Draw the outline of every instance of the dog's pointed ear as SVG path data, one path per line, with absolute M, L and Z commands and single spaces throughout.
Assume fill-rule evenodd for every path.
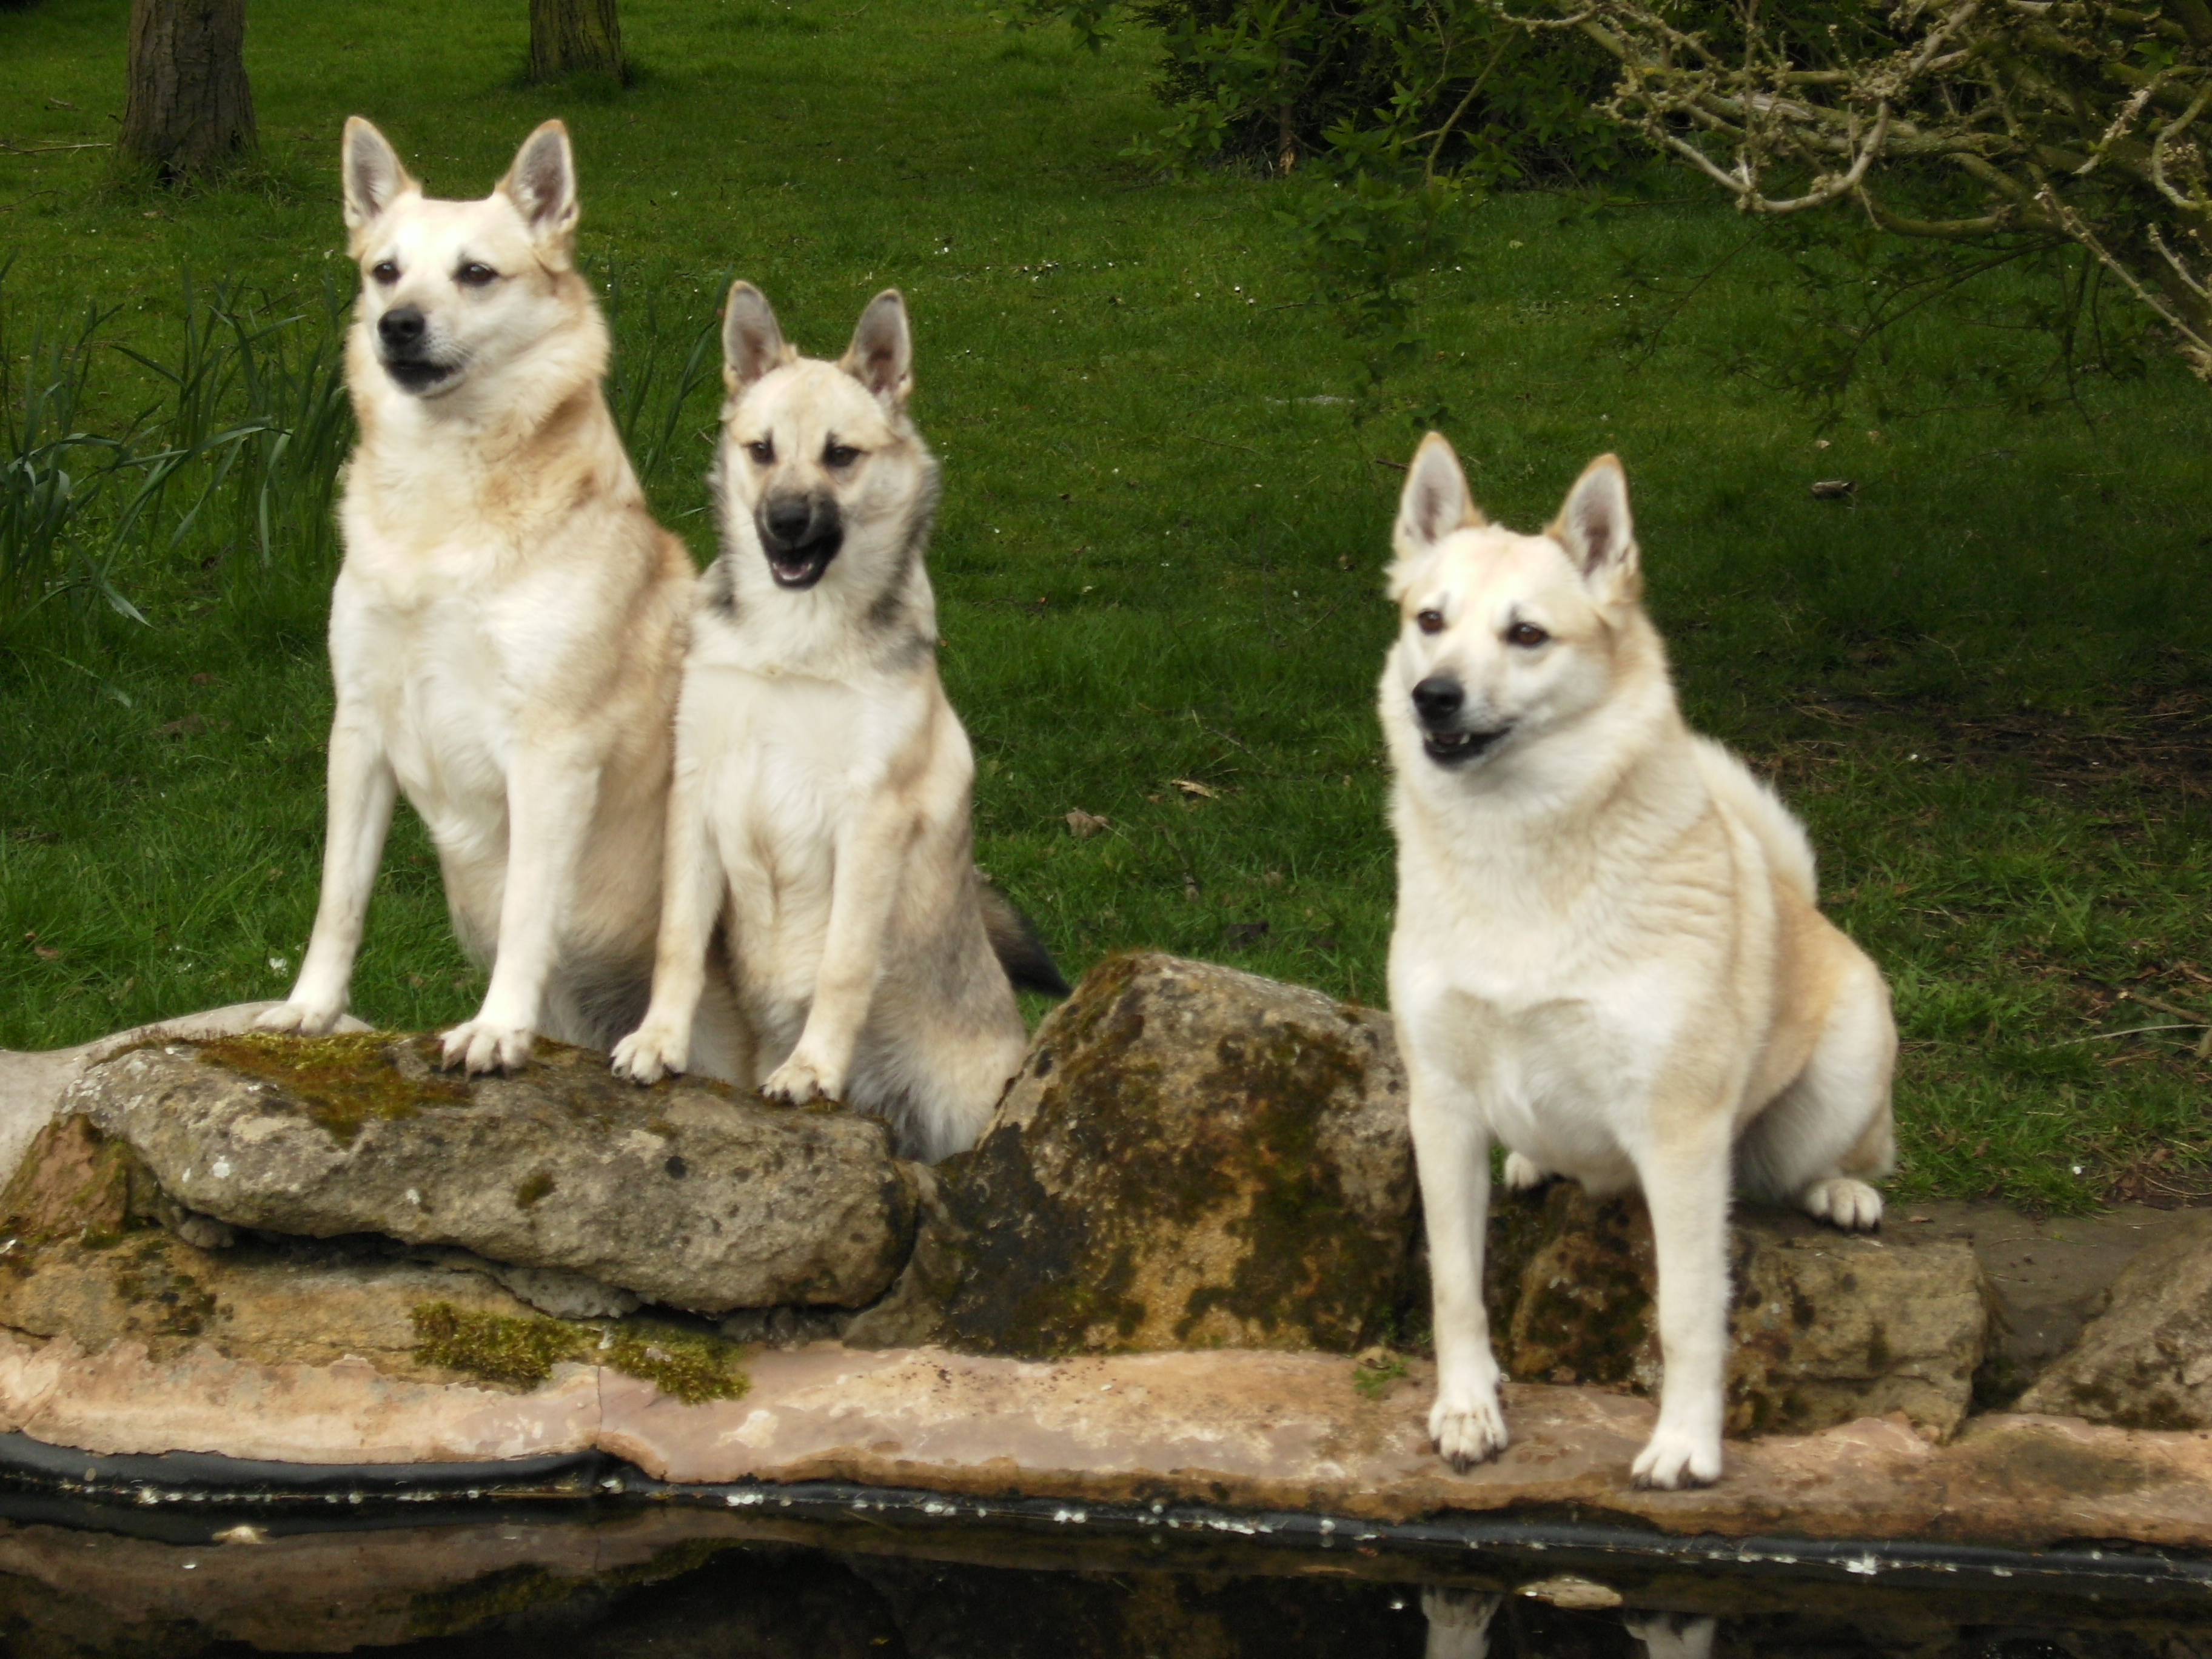
M 788 359 L 790 354 L 775 315 L 765 295 L 750 282 L 733 282 L 726 302 L 723 323 L 724 376 L 726 389 L 733 397 Z
M 577 181 L 570 139 L 564 122 L 554 118 L 541 125 L 522 143 L 508 171 L 497 187 L 516 206 L 539 246 L 550 247 L 564 256 L 570 251 L 580 216 Z
M 344 222 L 349 230 L 358 233 L 376 218 L 398 196 L 420 187 L 407 172 L 392 146 L 371 122 L 356 115 L 346 121 L 342 142 L 342 180 Z
M 1638 557 L 1624 468 L 1616 455 L 1607 453 L 1590 463 L 1571 489 L 1557 519 L 1547 530 L 1593 587 L 1617 592 L 1620 597 L 1633 597 L 1633 589 L 1621 589 L 1620 583 L 1633 582 L 1638 573 Z
M 902 409 L 912 391 L 912 337 L 907 308 L 900 291 L 888 289 L 875 297 L 862 314 L 840 367 L 894 409 Z
M 1442 434 L 1432 431 L 1425 437 L 1407 470 L 1394 533 L 1394 544 L 1401 557 L 1425 551 L 1458 529 L 1481 526 L 1486 520 L 1474 503 L 1466 477 L 1454 449 Z

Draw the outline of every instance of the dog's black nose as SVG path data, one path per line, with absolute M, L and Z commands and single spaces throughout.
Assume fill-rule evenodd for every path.
M 803 495 L 771 499 L 764 507 L 762 520 L 770 541 L 781 546 L 793 546 L 805 540 L 813 516 L 811 504 Z
M 426 331 L 425 319 L 418 307 L 403 307 L 386 313 L 378 321 L 378 334 L 387 351 L 404 352 L 410 350 L 420 343 Z
M 1463 688 L 1456 680 L 1440 675 L 1427 678 L 1415 685 L 1410 695 L 1423 723 L 1431 727 L 1441 726 L 1457 715 L 1466 700 Z

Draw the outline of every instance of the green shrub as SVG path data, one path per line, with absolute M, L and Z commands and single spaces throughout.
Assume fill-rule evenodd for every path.
M 1613 60 L 1583 38 L 1560 30 L 1534 35 L 1504 20 L 1486 0 L 1131 0 L 1127 15 L 1158 34 L 1164 50 L 1156 89 L 1171 114 L 1145 153 L 1166 166 L 1237 161 L 1289 173 L 1309 158 L 1337 150 L 1340 134 L 1389 128 L 1426 171 L 1466 174 L 1487 184 L 1588 178 L 1616 166 L 1624 154 L 1619 129 L 1593 115 L 1592 106 L 1611 88 Z M 1097 41 L 1111 8 L 1095 0 L 1027 0 L 1027 18 L 1066 20 Z

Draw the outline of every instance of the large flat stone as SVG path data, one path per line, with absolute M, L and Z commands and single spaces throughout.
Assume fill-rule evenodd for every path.
M 69 1048 L 43 1051 L 0 1050 L 0 1183 L 9 1178 L 27 1146 L 56 1112 L 63 1095 L 89 1067 L 126 1048 L 151 1040 L 168 1038 L 194 1039 L 239 1034 L 250 1030 L 255 1018 L 277 1003 L 261 1001 L 222 1006 L 128 1030 Z M 368 1030 L 360 1019 L 343 1016 L 337 1029 L 348 1034 Z
M 1023 1355 L 1229 1346 L 1350 1350 L 1370 1340 L 1403 1294 L 1413 1225 L 1414 1182 L 1402 1070 L 1388 1015 L 1231 969 L 1155 954 L 1119 957 L 1095 970 L 1044 1024 L 981 1143 L 937 1170 L 950 1240 L 927 1239 L 916 1267 L 957 1258 L 957 1281 L 939 1331 L 955 1347 Z
M 678 1082 L 645 1091 L 611 1077 L 603 1057 L 553 1045 L 517 1076 L 464 1080 L 434 1070 L 434 1039 L 365 1035 L 309 1042 L 266 1037 L 137 1048 L 94 1067 L 68 1091 L 67 1105 L 129 1146 L 176 1204 L 234 1226 L 319 1238 L 374 1232 L 411 1244 L 454 1245 L 501 1263 L 576 1273 L 665 1305 L 706 1315 L 781 1304 L 863 1306 L 890 1284 L 911 1247 L 916 1200 L 911 1178 L 891 1157 L 881 1127 L 845 1112 L 777 1109 L 712 1084 Z
M 93 1357 L 65 1340 L 43 1344 L 0 1331 L 0 1429 L 95 1452 L 190 1450 L 315 1464 L 470 1461 L 598 1448 L 673 1482 L 767 1484 L 836 1479 L 983 1500 L 1020 1495 L 1073 1504 L 1170 1502 L 1244 1510 L 1285 1510 L 1386 1522 L 1531 1510 L 1644 1525 L 1667 1534 L 1930 1540 L 2039 1548 L 2079 1540 L 2121 1540 L 2178 1550 L 2212 1550 L 2212 1435 L 2116 1429 L 2033 1415 L 1978 1418 L 1950 1444 L 1938 1447 L 1898 1419 L 1867 1419 L 1818 1432 L 1729 1443 L 1727 1472 L 1716 1487 L 1676 1492 L 1637 1491 L 1627 1472 L 1654 1419 L 1650 1402 L 1608 1390 L 1513 1384 L 1504 1393 L 1514 1444 L 1495 1462 L 1455 1474 L 1428 1449 L 1425 1420 L 1434 1376 L 1424 1364 L 1382 1390 L 1366 1388 L 1351 1357 L 1231 1350 L 1023 1361 L 926 1350 L 858 1352 L 831 1344 L 757 1356 L 745 1398 L 684 1406 L 637 1378 L 576 1364 L 528 1395 L 392 1380 L 364 1364 L 313 1368 L 244 1365 L 198 1348 L 163 1362 L 128 1343 Z

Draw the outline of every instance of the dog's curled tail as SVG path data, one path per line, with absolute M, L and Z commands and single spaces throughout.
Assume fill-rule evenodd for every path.
M 991 946 L 1012 983 L 1018 990 L 1029 990 L 1056 997 L 1066 997 L 1071 990 L 1030 919 L 988 881 L 979 880 L 983 920 Z

